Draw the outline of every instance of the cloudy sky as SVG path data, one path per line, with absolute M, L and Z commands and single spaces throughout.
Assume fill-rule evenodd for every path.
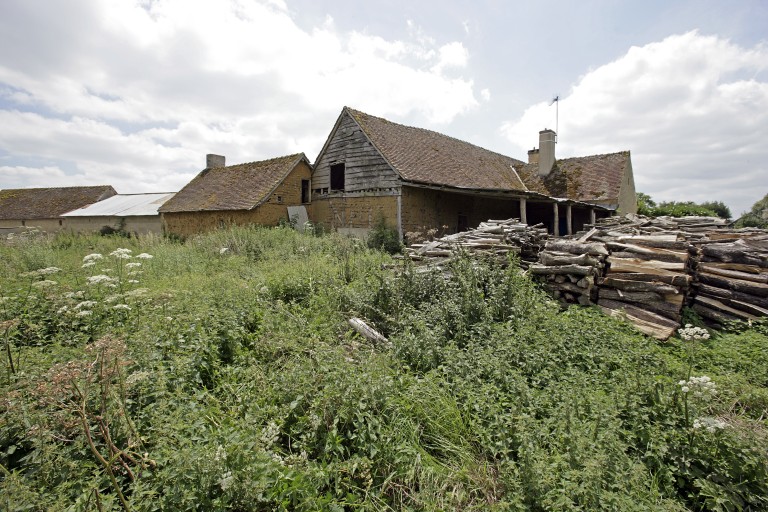
M 224 154 L 230 164 L 304 151 L 313 162 L 344 105 L 400 123 L 432 129 L 520 159 L 538 143 L 538 131 L 546 127 L 559 130 L 558 158 L 631 150 L 637 189 L 658 200 L 722 200 L 738 215 L 768 192 L 768 6 L 764 0 L 549 0 L 541 3 L 518 0 L 170 0 L 3 0 L 0 4 L 0 188 L 66 185 L 111 184 L 121 193 L 177 190 L 204 167 L 206 153 Z M 559 120 L 550 100 L 559 94 Z

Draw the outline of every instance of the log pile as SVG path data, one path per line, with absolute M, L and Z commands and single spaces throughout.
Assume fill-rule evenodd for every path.
M 713 323 L 720 324 L 734 320 L 752 320 L 762 317 L 768 316 L 768 233 L 752 231 L 747 233 L 736 233 L 742 237 L 732 242 L 716 241 L 702 244 L 700 261 L 695 276 L 695 284 L 696 294 L 693 300 L 692 307 L 700 316 Z
M 431 264 L 438 264 L 443 263 L 460 251 L 465 251 L 475 254 L 493 256 L 506 259 L 510 253 L 519 255 L 521 265 L 525 268 L 536 260 L 548 236 L 546 228 L 542 225 L 529 226 L 516 219 L 507 220 L 489 220 L 480 224 L 476 229 L 448 235 L 430 242 L 413 244 L 406 249 L 406 254 L 411 260 Z
M 577 303 L 583 305 L 587 305 L 595 303 L 597 299 L 596 279 L 602 276 L 602 272 L 608 252 L 604 244 L 597 242 L 583 242 L 578 240 L 560 239 L 547 240 L 544 250 L 539 253 L 538 263 L 529 265 L 528 271 L 537 278 L 554 297 L 566 303 Z
M 692 280 L 691 273 L 696 264 L 696 248 L 688 240 L 705 238 L 707 230 L 716 229 L 724 225 L 719 219 L 703 218 L 673 219 L 664 217 L 652 219 L 636 216 L 606 218 L 581 237 L 601 241 L 609 251 L 603 276 L 597 280 L 598 288 L 597 304 L 608 315 L 625 317 L 642 332 L 660 339 L 668 339 L 680 325 L 682 309 L 687 299 Z

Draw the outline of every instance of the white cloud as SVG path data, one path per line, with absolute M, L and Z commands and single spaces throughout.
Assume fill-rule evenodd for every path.
M 6 166 L 17 177 L 28 171 L 30 185 L 51 168 L 66 169 L 65 177 L 113 184 L 121 192 L 177 189 L 202 167 L 205 152 L 224 153 L 230 162 L 261 159 L 303 150 L 314 159 L 343 104 L 384 116 L 418 115 L 434 123 L 445 123 L 478 105 L 472 80 L 444 75 L 442 70 L 466 67 L 469 55 L 461 43 L 439 44 L 413 23 L 407 40 L 395 40 L 364 33 L 339 31 L 329 16 L 307 31 L 295 24 L 286 2 L 249 0 L 206 1 L 164 0 L 141 2 L 72 0 L 64 5 L 43 5 L 33 2 L 13 2 L 0 5 L 0 103 L 0 152 L 6 165 L 15 157 L 45 161 L 39 172 L 21 165 Z M 0 174 L 0 187 L 8 186 L 10 171 Z
M 760 45 L 747 49 L 715 36 L 704 36 L 694 31 L 640 47 L 632 47 L 622 58 L 586 73 L 560 102 L 558 156 L 562 157 L 631 150 L 637 188 L 658 200 L 722 200 L 731 206 L 733 214 L 738 215 L 768 191 L 768 149 L 763 138 L 768 131 L 768 82 L 759 79 L 760 73 L 768 70 L 768 47 Z M 543 102 L 528 108 L 519 120 L 504 124 L 502 131 L 522 151 L 538 145 L 538 131 L 546 127 L 555 128 L 555 107 Z

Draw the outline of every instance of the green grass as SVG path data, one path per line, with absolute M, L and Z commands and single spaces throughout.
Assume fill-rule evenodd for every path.
M 299 234 L 289 229 L 238 228 L 176 242 L 154 237 L 136 239 L 62 236 L 0 244 L 0 397 L 0 510 L 762 510 L 768 507 L 768 373 L 766 324 L 740 326 L 693 345 L 677 338 L 661 344 L 592 309 L 572 308 L 564 312 L 513 265 L 459 259 L 447 273 L 421 272 L 355 240 L 332 235 Z M 719 393 L 708 401 L 684 394 L 679 383 L 690 375 L 712 377 Z M 361 316 L 389 338 L 391 347 L 374 346 L 350 330 L 345 320 Z M 122 247 L 153 258 L 120 260 L 109 254 Z M 87 284 L 87 277 L 107 273 L 113 286 Z M 82 268 L 85 255 L 102 253 L 95 266 Z M 693 428 L 714 418 L 726 428 Z M 50 266 L 62 269 L 44 276 L 34 273 Z

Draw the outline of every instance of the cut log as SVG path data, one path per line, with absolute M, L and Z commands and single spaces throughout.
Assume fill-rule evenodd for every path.
M 679 289 L 673 286 L 654 281 L 643 281 L 625 280 L 612 277 L 605 277 L 597 281 L 600 286 L 606 287 L 610 287 L 627 292 L 653 292 L 662 295 L 670 295 L 680 293 Z
M 580 265 L 596 266 L 600 265 L 600 261 L 597 259 L 587 254 L 583 254 L 575 255 L 571 253 L 564 252 L 542 251 L 539 255 L 539 260 L 543 265 L 552 266 L 567 265 L 571 264 Z
M 644 260 L 636 258 L 618 258 L 610 255 L 607 259 L 611 272 L 637 272 L 642 271 L 649 272 L 650 268 L 654 272 L 660 270 L 673 270 L 683 272 L 686 264 L 682 262 L 676 262 L 652 260 Z
M 710 298 L 703 295 L 699 295 L 694 299 L 694 304 L 702 304 L 710 308 L 726 314 L 732 315 L 744 320 L 753 320 L 757 319 L 757 316 L 751 314 L 729 306 L 716 299 Z
M 360 318 L 353 317 L 353 318 L 348 319 L 348 324 L 359 334 L 376 345 L 384 346 L 390 345 L 388 339 L 374 329 L 369 326 Z
M 578 255 L 583 254 L 587 254 L 595 256 L 607 256 L 608 252 L 603 243 L 584 243 L 568 240 L 548 240 L 545 246 L 546 249 L 552 251 L 565 252 Z
M 673 335 L 678 325 L 672 326 L 657 323 L 633 316 L 633 315 L 621 309 L 615 309 L 607 307 L 601 305 L 601 310 L 606 314 L 613 317 L 625 319 L 635 326 L 639 331 L 662 341 L 667 339 Z
M 687 261 L 690 253 L 686 250 L 675 250 L 650 247 L 644 247 L 640 245 L 615 242 L 606 242 L 607 248 L 615 253 L 620 252 L 625 252 L 634 253 L 641 255 L 654 256 L 655 259 L 673 261 Z
M 728 270 L 732 270 L 745 273 L 754 274 L 760 274 L 762 270 L 759 266 L 744 264 L 733 263 L 717 262 L 699 262 L 699 268 L 714 268 Z
M 639 303 L 659 302 L 664 301 L 664 295 L 655 292 L 639 291 L 634 292 L 628 291 L 624 291 L 612 288 L 601 288 L 598 293 L 600 298 L 630 302 Z
M 706 306 L 700 303 L 694 302 L 692 309 L 702 317 L 718 323 L 723 324 L 727 322 L 741 320 L 738 316 L 727 314 L 729 313 L 722 312 Z
M 731 243 L 713 243 L 702 246 L 702 252 L 706 261 L 711 261 L 713 260 L 731 263 L 738 263 L 758 266 L 762 268 L 768 268 L 768 254 L 761 254 L 752 248 L 741 240 Z
M 762 308 L 759 306 L 749 303 L 721 297 L 714 297 L 703 293 L 699 293 L 694 300 L 699 301 L 710 306 L 714 307 L 715 303 L 719 303 L 730 308 L 746 313 L 744 314 L 754 315 L 754 317 L 768 316 L 768 308 Z M 726 311 L 731 311 L 723 307 L 722 309 Z
M 622 280 L 645 281 L 654 281 L 679 287 L 684 288 L 688 287 L 692 281 L 691 277 L 687 275 L 679 274 L 665 276 L 642 273 L 622 273 L 614 275 Z
M 528 270 L 533 274 L 539 275 L 554 274 L 561 274 L 585 276 L 591 274 L 596 270 L 590 266 L 572 265 L 548 266 L 536 264 L 530 265 Z
M 752 304 L 759 307 L 768 309 L 768 297 L 761 297 L 737 291 L 712 286 L 702 283 L 695 285 L 699 292 L 720 299 L 726 299 L 744 303 Z
M 698 280 L 702 283 L 712 286 L 736 291 L 753 295 L 760 297 L 768 297 L 768 284 L 756 283 L 754 282 L 716 276 L 706 273 L 698 273 Z
M 768 283 L 768 273 L 750 273 L 713 267 L 706 263 L 699 264 L 699 272 L 711 274 L 729 278 L 733 278 L 742 280 L 755 282 L 764 284 Z

